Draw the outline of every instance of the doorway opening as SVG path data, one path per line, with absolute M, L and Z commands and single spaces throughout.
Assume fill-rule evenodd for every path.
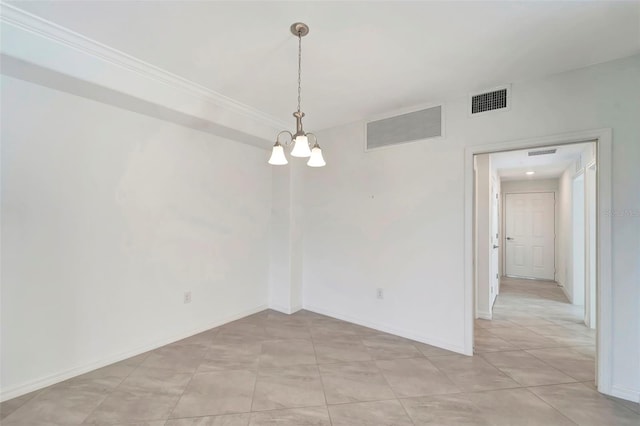
M 511 142 L 467 149 L 466 210 L 466 274 L 468 317 L 467 339 L 471 352 L 484 358 L 501 358 L 495 352 L 513 352 L 522 355 L 521 361 L 540 372 L 535 378 L 528 377 L 538 384 L 552 384 L 559 380 L 597 383 L 599 392 L 610 393 L 610 348 L 603 345 L 610 337 L 610 218 L 597 216 L 597 211 L 605 211 L 610 204 L 610 162 L 611 144 L 610 131 L 602 130 L 526 141 Z

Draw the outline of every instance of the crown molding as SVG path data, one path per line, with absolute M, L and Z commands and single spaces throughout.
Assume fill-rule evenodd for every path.
M 199 117 L 271 140 L 273 136 L 272 132 L 284 128 L 289 128 L 288 124 L 265 113 L 222 94 L 80 34 L 9 4 L 0 3 L 0 21 L 3 33 L 2 52 L 7 55 L 70 75 L 77 78 L 95 83 L 187 113 L 197 112 Z

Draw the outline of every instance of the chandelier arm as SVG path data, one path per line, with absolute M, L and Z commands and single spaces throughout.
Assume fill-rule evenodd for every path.
M 280 142 L 280 135 L 284 134 L 288 134 L 290 136 L 290 140 L 284 142 L 284 146 L 288 146 L 292 143 L 293 139 L 293 135 L 290 131 L 284 130 L 280 132 L 279 132 L 276 138 L 277 142 Z
M 317 144 L 317 138 L 315 134 L 310 132 L 309 132 L 305 134 L 308 138 L 313 137 L 314 141 L 314 145 Z M 311 143 L 310 139 L 308 142 L 310 146 L 314 146 Z

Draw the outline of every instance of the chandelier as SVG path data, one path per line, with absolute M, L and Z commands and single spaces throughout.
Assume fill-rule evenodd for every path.
M 290 156 L 309 158 L 307 165 L 311 167 L 321 167 L 326 165 L 322 155 L 322 152 L 316 137 L 313 133 L 307 133 L 303 130 L 302 119 L 305 115 L 301 110 L 301 39 L 309 33 L 309 27 L 303 23 L 293 23 L 290 28 L 291 32 L 298 37 L 298 88 L 297 111 L 292 114 L 296 120 L 296 133 L 292 133 L 286 130 L 281 131 L 276 137 L 276 141 L 272 149 L 272 153 L 268 163 L 272 165 L 284 165 L 288 164 L 284 151 L 284 147 L 293 144 Z M 280 136 L 285 134 L 290 137 L 284 141 L 284 146 L 280 141 Z M 310 145 L 310 138 L 313 138 L 313 146 Z

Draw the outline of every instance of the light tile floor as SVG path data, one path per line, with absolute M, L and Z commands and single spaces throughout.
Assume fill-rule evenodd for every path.
M 569 304 L 555 283 L 505 279 L 494 310 L 494 321 L 476 321 L 475 357 L 468 357 L 306 311 L 289 316 L 268 310 L 260 313 L 13 400 L 2 403 L 0 410 L 3 425 L 75 425 L 220 426 L 277 425 L 284 426 L 329 425 L 339 426 L 412 425 L 640 425 L 640 408 L 635 404 L 603 396 L 594 390 L 594 332 L 581 325 L 581 311 Z

